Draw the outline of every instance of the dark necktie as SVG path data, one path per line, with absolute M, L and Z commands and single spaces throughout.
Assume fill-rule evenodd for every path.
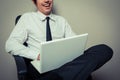
M 46 41 L 51 41 L 52 39 L 52 37 L 50 27 L 49 20 L 51 19 L 48 17 L 46 17 L 46 21 L 47 19 L 46 24 Z

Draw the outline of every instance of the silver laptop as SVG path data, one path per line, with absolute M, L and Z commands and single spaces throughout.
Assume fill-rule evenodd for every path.
M 31 62 L 34 67 L 38 70 L 38 72 L 42 73 L 52 70 L 56 69 L 68 62 L 72 61 L 74 59 L 83 54 L 84 50 L 86 45 L 87 39 L 88 34 L 86 32 L 85 34 L 77 35 L 72 37 L 60 39 L 47 42 L 45 42 L 41 43 L 41 47 L 40 51 L 41 49 L 40 56 L 40 61 L 35 60 Z

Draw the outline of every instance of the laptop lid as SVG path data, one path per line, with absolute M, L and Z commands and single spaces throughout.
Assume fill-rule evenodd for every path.
M 79 35 L 78 35 L 71 37 L 60 39 L 55 40 L 47 42 L 45 42 L 41 43 L 41 47 L 40 51 L 41 49 L 40 56 L 40 61 L 36 61 L 36 60 L 31 62 L 36 69 L 41 73 L 42 73 L 58 68 L 66 63 L 71 61 L 79 56 L 83 54 L 86 44 L 88 34 L 86 32 L 85 34 Z

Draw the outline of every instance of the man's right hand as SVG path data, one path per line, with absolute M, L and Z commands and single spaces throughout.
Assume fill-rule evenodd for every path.
M 40 53 L 37 58 L 37 60 L 40 60 Z

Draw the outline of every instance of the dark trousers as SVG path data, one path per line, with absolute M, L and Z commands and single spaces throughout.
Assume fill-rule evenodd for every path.
M 39 74 L 39 72 L 37 72 L 37 71 L 30 63 L 29 66 L 29 73 L 30 77 L 34 80 L 87 80 L 88 76 L 94 71 L 101 67 L 102 66 L 108 61 L 112 58 L 113 52 L 111 48 L 106 45 L 102 44 L 98 45 L 97 45 L 90 48 L 85 51 L 84 54 L 78 57 L 72 61 L 67 63 L 59 68 L 49 72 L 43 74 Z

